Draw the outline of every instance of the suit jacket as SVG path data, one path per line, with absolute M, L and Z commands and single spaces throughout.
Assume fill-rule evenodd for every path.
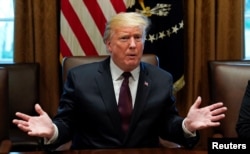
M 239 137 L 242 138 L 250 138 L 250 81 L 249 79 L 246 89 L 242 102 L 239 114 L 239 117 L 236 126 L 236 132 L 237 132 Z
M 114 91 L 110 68 L 110 57 L 104 61 L 78 66 L 69 71 L 62 95 L 59 104 L 58 113 L 53 120 L 59 131 L 59 135 L 57 140 L 52 146 L 57 146 L 66 142 L 72 139 L 72 149 L 112 148 L 129 148 L 152 147 L 159 146 L 159 137 L 173 141 L 187 147 L 191 148 L 198 142 L 199 136 L 188 138 L 185 137 L 182 127 L 183 118 L 179 116 L 175 106 L 175 99 L 172 93 L 172 89 L 173 83 L 171 74 L 155 66 L 142 62 L 140 64 L 140 72 L 135 104 L 133 109 L 131 122 L 128 133 L 124 134 L 121 127 L 121 122 Z

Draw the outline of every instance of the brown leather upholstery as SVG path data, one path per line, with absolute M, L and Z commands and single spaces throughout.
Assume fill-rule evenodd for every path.
M 69 69 L 78 65 L 85 64 L 89 63 L 94 62 L 100 61 L 106 58 L 108 56 L 106 55 L 102 55 L 100 56 L 79 56 L 65 57 L 63 60 L 63 64 L 62 62 L 63 68 L 63 83 L 66 80 L 67 72 Z M 157 56 L 153 54 L 144 54 L 142 57 L 142 61 L 158 66 L 159 66 L 159 60 Z
M 7 153 L 9 152 L 11 147 L 11 143 L 9 139 L 8 132 L 8 124 L 9 126 L 8 119 L 8 82 L 8 73 L 6 68 L 2 67 L 0 67 L 0 153 Z
M 250 61 L 209 61 L 210 89 L 210 93 L 212 104 L 221 100 L 228 109 L 225 119 L 222 119 L 221 126 L 213 128 L 213 137 L 238 137 L 235 129 L 237 120 L 238 119 L 239 111 L 248 80 L 250 79 Z
M 12 143 L 12 147 L 11 151 L 32 151 L 38 149 L 38 142 L 37 138 L 28 136 L 28 135 L 19 129 L 16 125 L 12 124 L 12 119 L 16 118 L 15 113 L 18 111 L 31 115 L 35 115 L 34 104 L 39 102 L 39 79 L 38 81 L 39 73 L 39 63 L 17 63 L 15 64 L 0 64 L 0 67 L 5 67 L 8 71 L 8 91 L 9 95 L 8 99 L 9 105 L 9 114 L 8 118 L 9 118 L 8 122 L 9 126 L 9 137 Z

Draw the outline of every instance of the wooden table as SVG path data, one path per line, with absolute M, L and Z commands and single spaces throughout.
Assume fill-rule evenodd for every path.
M 206 150 L 202 150 L 192 149 L 193 150 L 179 148 L 175 149 L 177 148 L 144 148 L 140 149 L 108 149 L 90 150 L 80 150 L 62 151 L 56 153 L 65 154 L 207 154 L 207 152 Z M 10 152 L 10 154 L 47 154 L 47 152 L 41 151 L 37 151 L 33 152 Z

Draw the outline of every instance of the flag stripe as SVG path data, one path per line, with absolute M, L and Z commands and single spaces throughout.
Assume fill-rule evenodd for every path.
M 114 0 L 110 0 L 110 1 L 114 7 L 116 11 L 117 12 L 121 12 L 126 10 L 126 6 L 125 5 L 122 1 Z
M 86 5 L 83 3 L 77 4 L 79 3 L 73 3 L 73 5 L 72 5 L 75 9 L 75 11 L 81 22 L 83 27 L 85 30 L 89 38 L 93 44 L 95 48 L 98 53 L 99 54 L 103 54 L 104 51 L 106 54 L 105 45 L 102 40 L 102 35 L 99 30 L 95 23 L 95 22 L 92 16 L 88 10 Z M 86 9 L 81 9 L 84 8 Z M 77 54 L 76 52 L 75 54 Z
M 121 11 L 126 11 L 126 0 L 60 0 L 61 4 L 61 20 L 60 24 L 61 28 L 60 27 L 61 32 L 60 37 L 60 55 L 62 58 L 66 56 L 76 56 L 83 55 L 81 56 L 100 55 L 107 55 L 106 46 L 103 42 L 103 39 L 102 39 L 105 28 L 106 21 L 110 19 L 110 17 Z
M 97 55 L 97 51 L 95 50 L 94 46 L 88 36 L 79 19 L 71 5 L 68 0 L 64 0 L 61 2 L 65 2 L 62 5 L 62 11 L 65 17 L 65 19 L 66 17 L 70 26 L 71 26 L 74 33 L 79 41 L 82 48 L 85 51 L 86 55 Z
M 106 20 L 108 21 L 110 18 L 111 17 L 117 13 L 113 5 L 111 5 L 113 4 L 109 2 L 108 4 L 107 1 L 99 0 L 98 1 L 98 5 L 99 3 L 100 8 L 104 15 Z
M 71 3 L 73 8 L 74 8 L 75 12 L 79 19 L 81 23 L 79 26 L 83 27 L 87 34 L 88 38 L 89 38 L 98 54 L 102 54 L 103 51 L 105 51 L 105 45 L 102 41 L 102 35 L 99 31 L 97 26 L 96 25 L 92 16 L 88 10 L 86 5 L 82 1 L 77 3 L 76 2 L 78 1 L 71 1 L 75 3 Z M 85 50 L 90 50 L 90 48 L 87 48 L 83 50 L 86 56 L 88 53 L 84 51 Z M 71 51 L 74 51 L 74 55 L 82 55 L 78 52 L 75 52 L 74 50 Z M 85 43 L 85 46 L 87 46 L 90 44 Z M 78 34 L 76 35 L 80 35 L 82 34 Z M 74 28 L 76 28 L 75 26 Z
M 102 23 L 106 23 L 106 21 L 105 17 L 98 4 L 97 1 L 93 0 L 88 0 L 84 1 L 84 2 L 86 6 L 86 7 L 90 13 L 92 17 L 95 22 L 95 23 L 99 30 L 102 35 L 103 33 L 105 28 L 105 24 Z
M 65 56 L 72 56 L 72 54 L 66 43 L 61 35 L 60 36 L 60 40 L 61 54 Z
M 74 33 L 71 28 L 68 22 L 64 16 L 63 15 L 62 13 L 61 20 L 61 25 L 62 23 L 61 30 L 61 35 L 63 39 L 64 37 L 64 41 L 67 46 L 67 49 L 68 47 L 70 51 L 74 51 L 74 54 L 83 55 L 85 55 L 84 51 L 82 49 L 78 39 L 77 38 L 74 34 Z

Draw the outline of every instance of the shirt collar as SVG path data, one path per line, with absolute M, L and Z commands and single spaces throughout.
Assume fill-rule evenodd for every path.
M 111 57 L 110 59 L 110 64 L 112 79 L 116 81 L 116 80 L 120 80 L 121 78 L 121 76 L 124 71 L 119 68 L 113 61 Z M 139 76 L 140 66 L 137 67 L 133 70 L 130 72 L 132 76 L 133 81 L 134 80 L 138 80 Z

